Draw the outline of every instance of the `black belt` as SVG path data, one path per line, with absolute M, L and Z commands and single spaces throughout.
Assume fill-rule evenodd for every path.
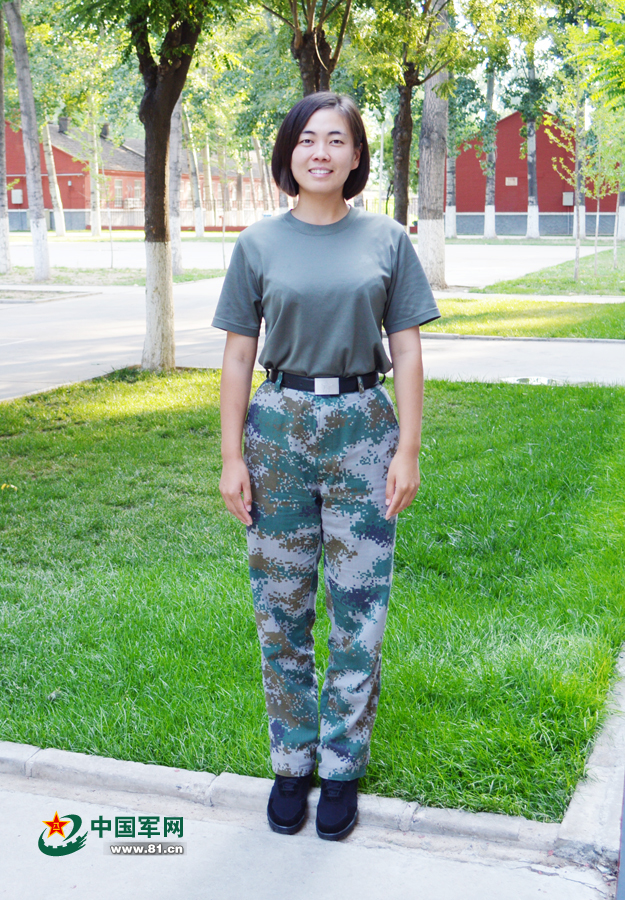
M 301 376 L 286 372 L 281 372 L 276 369 L 267 370 L 267 378 L 275 384 L 281 376 L 281 386 L 287 388 L 315 393 L 321 395 L 336 395 L 342 393 L 354 392 L 374 387 L 379 381 L 377 370 L 360 376 L 316 378 Z

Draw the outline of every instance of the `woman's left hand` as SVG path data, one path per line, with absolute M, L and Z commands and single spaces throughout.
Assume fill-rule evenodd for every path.
M 386 499 L 387 509 L 385 518 L 388 520 L 408 507 L 414 499 L 420 486 L 420 477 L 418 456 L 413 453 L 404 453 L 398 450 L 390 464 L 387 478 L 386 493 Z

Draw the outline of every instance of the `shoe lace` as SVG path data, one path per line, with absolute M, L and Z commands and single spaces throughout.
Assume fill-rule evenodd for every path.
M 342 796 L 344 788 L 344 782 L 330 781 L 323 784 L 323 790 L 324 796 L 328 799 L 338 799 Z
M 299 785 L 299 779 L 294 777 L 292 778 L 285 777 L 280 780 L 280 784 L 279 786 L 281 794 L 286 795 L 290 795 L 295 794 L 298 789 Z

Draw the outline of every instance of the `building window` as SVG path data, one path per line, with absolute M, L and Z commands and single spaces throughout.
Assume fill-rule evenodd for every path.
M 141 201 L 142 197 L 142 181 L 139 179 L 135 179 L 134 184 L 134 199 L 140 201 Z
M 114 204 L 115 208 L 122 208 L 123 204 L 123 180 L 115 178 L 114 183 Z

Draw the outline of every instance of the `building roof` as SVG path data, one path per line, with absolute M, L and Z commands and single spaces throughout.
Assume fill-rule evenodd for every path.
M 107 171 L 129 171 L 143 174 L 145 159 L 145 140 L 138 138 L 129 138 L 120 146 L 116 146 L 110 138 L 98 137 L 103 168 Z M 59 131 L 58 122 L 48 123 L 52 146 L 69 154 L 72 158 L 86 162 L 89 158 L 91 141 L 89 133 L 70 124 L 67 133 Z M 226 164 L 228 178 L 235 178 L 237 173 L 236 161 L 228 157 Z M 219 177 L 220 169 L 216 158 L 211 154 L 211 173 L 214 178 Z M 187 153 L 182 152 L 182 174 L 189 174 Z M 259 178 L 258 167 L 254 160 L 253 165 L 254 179 Z M 200 158 L 198 161 L 201 171 L 202 163 Z M 246 165 L 244 175 L 248 174 Z
M 127 147 L 116 147 L 110 139 L 98 137 L 103 168 L 109 171 L 130 171 L 143 174 L 144 168 L 144 160 L 143 156 Z M 74 158 L 83 161 L 87 161 L 90 154 L 91 136 L 86 132 L 70 124 L 67 134 L 58 130 L 58 123 L 49 123 L 50 138 L 53 146 Z

